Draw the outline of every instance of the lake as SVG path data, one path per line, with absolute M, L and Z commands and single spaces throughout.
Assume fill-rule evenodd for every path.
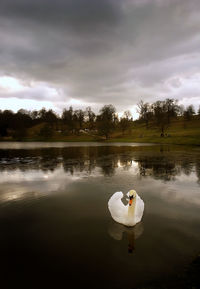
M 177 288 L 183 288 L 179 277 L 200 253 L 200 148 L 175 147 L 158 145 L 114 143 L 107 144 L 101 143 L 0 143 L 0 204 L 1 284 L 3 288 L 104 288 L 176 288 L 174 287 L 161 287 L 165 284 L 177 284 Z M 142 222 L 131 228 L 116 223 L 112 220 L 107 206 L 109 198 L 117 191 L 121 191 L 125 194 L 131 189 L 135 189 L 145 203 L 145 208 Z

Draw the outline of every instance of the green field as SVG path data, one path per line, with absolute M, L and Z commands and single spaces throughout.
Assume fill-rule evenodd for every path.
M 192 120 L 185 122 L 181 119 L 172 121 L 169 127 L 166 129 L 164 138 L 160 136 L 160 132 L 154 124 L 150 124 L 148 129 L 146 129 L 145 124 L 141 123 L 135 123 L 133 127 L 127 133 L 123 135 L 119 133 L 115 133 L 109 141 L 132 142 L 132 141 L 137 142 L 159 143 L 174 144 L 196 145 L 200 145 L 200 121 L 198 117 Z
M 192 120 L 188 121 L 187 122 L 180 118 L 172 121 L 168 127 L 165 132 L 164 137 L 161 137 L 159 129 L 155 125 L 154 123 L 150 123 L 148 129 L 146 127 L 144 123 L 137 121 L 133 122 L 133 124 L 128 130 L 123 133 L 119 130 L 115 130 L 110 136 L 108 140 L 105 139 L 105 137 L 94 134 L 86 133 L 81 133 L 78 135 L 65 135 L 55 130 L 54 129 L 53 133 L 51 137 L 43 136 L 39 136 L 39 132 L 45 124 L 41 124 L 30 128 L 27 133 L 26 137 L 16 138 L 2 138 L 1 141 L 49 141 L 54 142 L 58 141 L 71 142 L 90 142 L 94 141 L 117 142 L 124 142 L 155 143 L 172 144 L 195 145 L 200 145 L 200 121 L 199 116 L 195 116 Z

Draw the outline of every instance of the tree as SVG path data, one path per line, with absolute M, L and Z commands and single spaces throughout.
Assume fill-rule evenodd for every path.
M 26 126 L 23 126 L 14 131 L 13 135 L 14 139 L 21 140 L 25 137 L 27 136 L 27 131 L 25 127 Z
M 176 107 L 178 108 L 177 115 L 182 116 L 184 116 L 184 111 L 185 109 L 183 105 L 180 105 Z
M 79 130 L 82 129 L 84 121 L 85 114 L 84 113 L 81 109 L 75 111 L 77 121 L 78 121 L 79 126 Z
M 69 109 L 69 110 L 64 109 L 62 113 L 62 118 L 61 116 L 64 125 L 68 125 L 66 126 L 68 127 L 70 132 L 74 131 L 73 130 L 74 125 L 73 122 L 73 109 L 71 105 Z
M 200 118 L 200 106 L 199 104 L 198 115 Z
M 97 117 L 97 122 L 98 130 L 101 135 L 103 135 L 108 139 L 110 135 L 114 128 L 114 122 L 115 114 L 116 110 L 114 106 L 110 104 L 111 105 L 107 105 L 103 106 L 100 110 L 100 114 Z
M 39 115 L 39 114 L 37 110 L 35 110 L 31 112 L 30 115 L 33 120 L 34 120 L 38 119 Z
M 138 108 L 137 110 L 140 116 L 140 119 L 144 121 L 146 125 L 146 128 L 150 127 L 149 126 L 149 122 L 152 117 L 152 112 L 151 105 L 148 103 L 144 103 L 142 100 L 137 104 Z
M 91 131 L 92 130 L 95 128 L 95 121 L 96 117 L 95 114 L 91 109 L 91 107 L 87 107 L 86 110 L 85 114 L 88 122 L 88 127 Z
M 77 112 L 76 110 L 73 115 L 73 131 L 75 134 L 79 134 L 80 126 Z
M 46 138 L 48 138 L 52 137 L 53 133 L 52 127 L 48 124 L 45 124 L 41 129 L 39 133 L 39 136 Z
M 14 120 L 12 125 L 12 129 L 14 129 L 14 133 L 13 134 L 14 138 L 16 138 L 20 139 L 26 136 L 27 134 L 27 129 L 32 126 L 32 119 L 30 115 L 31 115 L 29 111 L 23 109 L 19 109 L 17 113 L 13 115 L 13 120 Z
M 184 112 L 184 119 L 188 121 L 190 121 L 195 113 L 195 110 L 193 105 L 189 105 Z
M 47 110 L 43 107 L 40 111 L 39 109 L 38 115 L 40 119 L 40 120 L 45 121 L 46 111 Z
M 130 111 L 128 110 L 123 113 L 125 114 L 123 114 L 126 119 L 130 120 L 132 117 L 132 115 Z
M 170 123 L 171 118 L 176 117 L 178 113 L 179 109 L 177 104 L 177 100 L 171 99 L 166 99 L 165 102 L 166 107 L 167 119 L 169 125 Z
M 4 137 L 7 136 L 7 129 L 6 124 L 4 119 L 4 115 L 2 111 L 0 109 L 0 137 Z
M 152 105 L 153 109 L 155 122 L 159 129 L 160 129 L 161 135 L 162 136 L 164 136 L 164 133 L 167 128 L 169 125 L 168 121 L 167 106 L 165 101 L 157 101 Z
M 46 123 L 47 122 L 52 128 L 57 122 L 58 118 L 54 111 L 51 109 L 49 110 L 45 113 L 44 119 Z
M 123 115 L 120 120 L 120 126 L 123 134 L 124 134 L 126 130 L 130 127 L 132 116 L 130 111 L 125 111 Z

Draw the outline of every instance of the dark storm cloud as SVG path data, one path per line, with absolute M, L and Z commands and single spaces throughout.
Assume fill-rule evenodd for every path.
M 6 17 L 10 17 L 14 20 L 23 22 L 27 20 L 31 22 L 39 22 L 43 25 L 48 25 L 48 27 L 57 26 L 62 29 L 62 27 L 69 29 L 88 32 L 99 26 L 106 25 L 113 25 L 118 20 L 117 9 L 115 8 L 118 4 L 113 2 L 110 0 L 100 0 L 102 1 L 94 0 L 49 0 L 33 0 L 35 1 L 27 0 L 18 0 L 14 1 L 10 0 L 1 0 L 1 15 Z
M 63 102 L 70 97 L 89 103 L 112 103 L 122 108 L 136 104 L 141 97 L 149 101 L 153 101 L 156 94 L 157 98 L 175 94 L 180 100 L 182 96 L 175 89 L 174 82 L 182 85 L 182 81 L 176 82 L 177 78 L 188 80 L 188 75 L 199 73 L 200 58 L 199 54 L 200 40 L 199 34 L 200 24 L 200 2 L 196 0 L 71 0 L 31 0 L 0 0 L 0 36 L 2 40 L 0 44 L 0 67 L 2 75 L 8 74 L 27 81 L 41 81 L 63 90 Z M 190 89 L 191 97 L 197 94 Z M 180 91 L 184 96 L 184 90 Z M 44 98 L 48 98 L 45 93 Z

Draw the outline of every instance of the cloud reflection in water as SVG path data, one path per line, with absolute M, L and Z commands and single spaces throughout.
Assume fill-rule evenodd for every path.
M 183 152 L 172 152 L 160 150 L 155 146 L 152 151 L 141 147 L 139 151 L 133 147 L 108 146 L 106 147 L 72 147 L 65 148 L 57 148 L 22 150 L 0 150 L 0 202 L 40 197 L 61 192 L 65 192 L 68 185 L 75 182 L 91 182 L 98 179 L 102 185 L 108 177 L 116 186 L 118 183 L 122 186 L 126 184 L 135 185 L 139 188 L 146 185 L 155 187 L 156 193 L 160 198 L 164 198 L 167 202 L 185 200 L 183 201 L 200 205 L 199 196 L 200 170 L 200 157 L 198 152 L 191 154 Z M 159 185 L 163 189 L 158 189 Z M 167 187 L 162 184 L 166 183 Z

